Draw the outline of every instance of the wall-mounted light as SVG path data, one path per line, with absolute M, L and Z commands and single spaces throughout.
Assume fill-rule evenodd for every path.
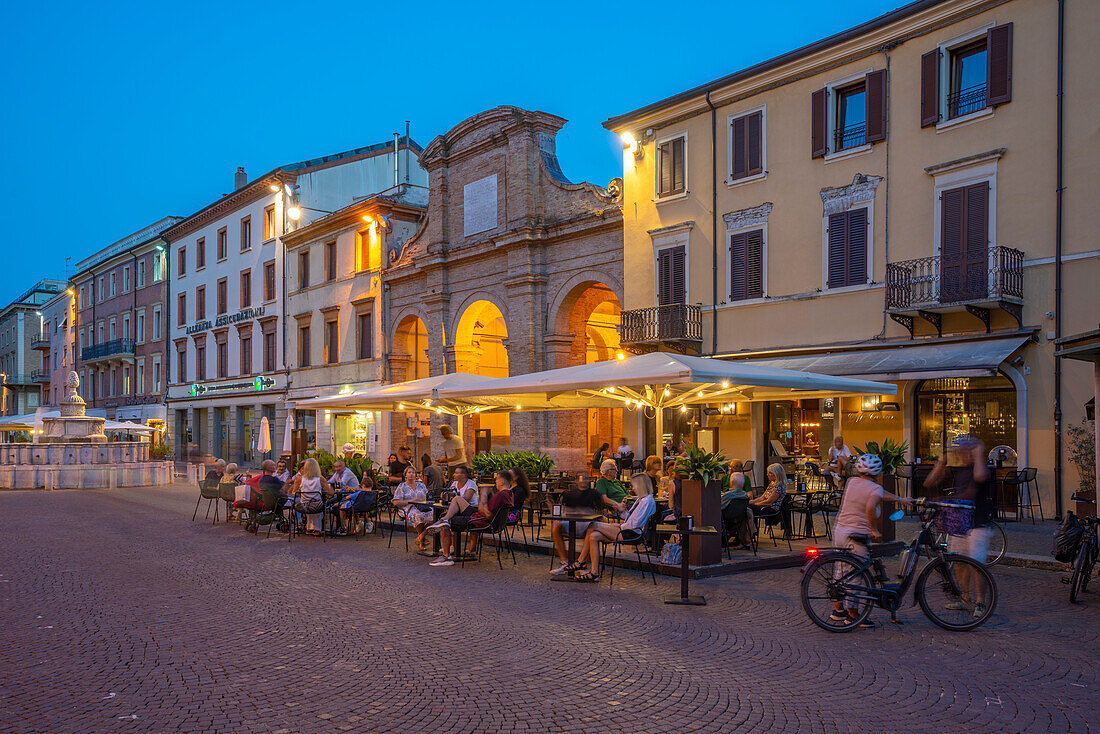
M 271 184 L 269 188 L 274 193 L 278 193 L 280 190 L 280 186 L 276 184 Z
M 624 132 L 620 134 L 623 145 L 624 154 L 627 153 L 632 154 L 636 160 L 640 160 L 644 158 L 644 148 L 634 136 L 631 132 Z
M 300 208 L 296 206 L 292 206 L 287 210 L 287 215 L 290 219 L 295 221 L 299 220 L 301 216 L 301 212 Z

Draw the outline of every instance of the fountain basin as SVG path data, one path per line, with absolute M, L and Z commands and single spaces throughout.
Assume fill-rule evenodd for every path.
M 33 443 L 0 443 L 0 489 L 61 489 L 108 488 L 167 485 L 172 479 L 172 464 L 168 461 L 153 461 L 149 459 L 150 443 L 138 441 L 130 442 L 88 443 L 79 440 L 75 442 Z

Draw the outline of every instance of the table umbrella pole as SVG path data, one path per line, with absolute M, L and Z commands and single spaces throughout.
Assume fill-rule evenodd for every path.
M 663 458 L 663 408 L 661 404 L 658 404 L 655 408 L 656 436 L 656 448 L 655 455 Z

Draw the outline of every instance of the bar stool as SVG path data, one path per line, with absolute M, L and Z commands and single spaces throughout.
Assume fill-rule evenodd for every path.
M 1026 509 L 1031 517 L 1032 522 L 1034 525 L 1034 509 L 1037 505 L 1039 509 L 1041 521 L 1045 519 L 1041 501 L 1041 495 L 1037 481 L 1037 469 L 1033 467 L 1026 467 L 1017 474 L 1022 474 L 1022 488 L 1023 494 L 1020 500 L 1020 510 L 1019 515 Z M 1034 486 L 1034 496 L 1032 493 L 1032 486 Z

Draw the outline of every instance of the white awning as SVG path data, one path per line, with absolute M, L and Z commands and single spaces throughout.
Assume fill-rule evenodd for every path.
M 767 359 L 731 360 L 738 364 L 814 372 L 819 374 L 882 380 L 899 380 L 953 377 L 975 377 L 995 375 L 1000 364 L 1006 361 L 1029 341 L 1030 337 L 1017 337 L 945 343 L 921 344 L 815 354 Z

